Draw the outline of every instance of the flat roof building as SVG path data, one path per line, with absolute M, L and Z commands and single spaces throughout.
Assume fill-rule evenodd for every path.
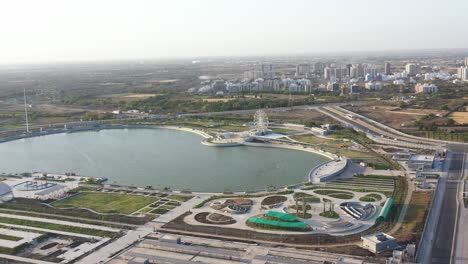
M 426 155 L 414 154 L 416 155 L 411 155 L 411 156 L 408 162 L 408 167 L 413 170 L 422 169 L 431 169 L 433 165 L 434 161 L 434 155 Z
M 397 240 L 393 237 L 385 233 L 380 232 L 380 233 L 373 234 L 361 237 L 362 243 L 362 247 L 368 250 L 373 253 L 379 253 L 388 250 L 392 250 L 398 247 Z

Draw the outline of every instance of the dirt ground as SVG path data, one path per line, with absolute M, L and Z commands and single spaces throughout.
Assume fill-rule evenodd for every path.
M 394 236 L 400 241 L 412 242 L 419 239 L 422 233 L 424 225 L 425 217 L 432 198 L 432 192 L 414 192 L 411 199 L 409 207 L 402 226 Z
M 209 98 L 207 99 L 203 99 L 203 101 L 208 102 L 225 102 L 237 99 L 238 98 Z
M 453 112 L 449 117 L 453 119 L 457 124 L 468 124 L 468 112 Z
M 426 109 L 401 109 L 397 107 L 389 106 L 348 106 L 344 108 L 365 116 L 381 123 L 400 130 L 409 130 L 417 128 L 414 123 L 422 117 L 429 114 L 439 115 L 443 115 L 447 113 L 447 111 L 440 110 Z
M 268 116 L 270 120 L 278 120 L 282 122 L 298 123 L 298 121 L 306 122 L 311 121 L 315 122 L 319 124 L 326 124 L 324 123 L 336 124 L 337 122 L 333 119 L 326 115 L 324 115 L 317 111 L 313 110 L 290 110 L 282 112 L 275 112 L 267 111 Z

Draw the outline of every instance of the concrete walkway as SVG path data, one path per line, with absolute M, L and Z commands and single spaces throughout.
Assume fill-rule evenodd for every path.
M 188 201 L 183 203 L 179 206 L 164 214 L 153 220 L 154 222 L 163 223 L 167 223 L 186 212 L 189 211 L 197 205 L 206 199 L 210 197 L 210 195 L 204 195 L 202 196 L 198 196 L 194 197 Z
M 154 223 L 150 222 L 134 230 L 128 231 L 125 235 L 105 246 L 101 248 L 82 259 L 77 262 L 79 264 L 85 264 L 104 263 L 108 261 L 115 254 L 124 250 L 135 243 L 139 241 L 144 237 L 153 232 L 154 228 Z
M 193 198 L 186 202 L 184 202 L 179 206 L 171 210 L 171 211 L 140 227 L 135 230 L 130 230 L 123 236 L 86 257 L 76 263 L 82 264 L 99 263 L 103 263 L 107 261 L 115 255 L 115 254 L 124 250 L 135 243 L 141 240 L 141 239 L 154 231 L 156 227 L 158 227 L 164 223 L 170 222 L 177 217 L 185 212 L 190 210 L 196 205 L 205 200 L 208 196 L 197 196 Z
M 387 234 L 391 235 L 398 231 L 402 224 L 406 215 L 412 196 L 412 194 L 415 188 L 409 177 L 405 171 L 405 176 L 407 183 L 407 193 L 405 198 L 403 207 L 401 211 L 398 219 L 396 224 L 394 226 Z

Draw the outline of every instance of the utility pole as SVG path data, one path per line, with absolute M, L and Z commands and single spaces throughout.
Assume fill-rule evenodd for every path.
M 29 126 L 28 117 L 27 106 L 26 95 L 25 86 L 24 89 L 24 103 L 25 113 L 26 129 L 26 133 L 29 133 Z

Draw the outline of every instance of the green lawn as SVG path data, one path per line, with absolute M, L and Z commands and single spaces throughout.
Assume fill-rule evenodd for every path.
M 317 144 L 329 141 L 329 140 L 322 138 L 317 137 L 312 135 L 296 135 L 298 136 L 293 136 L 292 139 L 303 142 L 311 144 Z
M 158 200 L 158 198 L 145 196 L 125 194 L 93 192 L 86 192 L 57 202 L 53 204 L 55 207 L 64 208 L 68 208 L 72 207 L 77 208 L 88 208 L 101 213 L 114 213 L 129 214 L 150 204 Z
M 170 195 L 166 198 L 182 202 L 185 202 L 191 199 L 192 197 L 193 199 L 193 196 L 187 195 L 179 195 L 174 194 Z
M 334 211 L 325 211 L 327 212 L 323 212 L 319 214 L 320 216 L 328 218 L 335 218 L 335 219 L 340 217 L 339 214 Z
M 4 240 L 17 241 L 24 239 L 21 237 L 12 236 L 10 235 L 0 234 L 0 239 Z

